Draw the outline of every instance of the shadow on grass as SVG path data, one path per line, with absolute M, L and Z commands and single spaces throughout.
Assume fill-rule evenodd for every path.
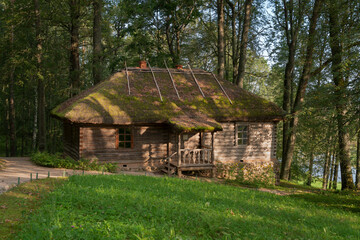
M 19 231 L 19 225 L 40 206 L 43 199 L 54 189 L 64 183 L 63 179 L 48 178 L 25 183 L 24 183 L 0 195 L 0 239 L 13 239 L 11 235 L 18 231 Z
M 291 198 L 298 199 L 302 199 L 308 202 L 314 203 L 320 206 L 332 208 L 339 209 L 352 212 L 355 213 L 360 213 L 360 195 L 359 193 L 351 192 L 322 192 L 318 194 L 304 193 L 306 194 L 295 194 L 290 196 Z

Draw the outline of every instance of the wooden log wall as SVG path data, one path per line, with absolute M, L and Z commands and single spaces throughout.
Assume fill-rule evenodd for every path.
M 170 154 L 175 151 L 175 135 L 169 135 L 170 128 L 166 127 L 138 127 L 135 126 L 131 127 L 133 135 L 133 148 L 116 148 L 116 140 L 117 128 L 109 127 L 81 127 L 82 139 L 80 143 L 81 147 L 81 158 L 97 159 L 99 161 L 118 163 L 120 167 L 137 168 L 135 167 L 157 166 L 162 163 L 161 161 L 167 157 L 167 144 L 169 136 L 170 138 L 170 142 L 169 146 Z
M 236 123 L 232 122 L 227 123 L 222 123 L 223 130 L 215 133 L 214 149 L 215 159 L 216 162 L 227 163 L 231 163 L 240 161 L 245 162 L 264 162 L 276 160 L 276 124 L 271 122 L 267 123 L 248 123 L 244 122 L 243 124 L 248 124 L 249 128 L 248 137 L 249 135 L 249 143 L 246 145 L 236 145 L 236 136 L 235 127 Z M 210 147 L 211 145 L 211 133 L 205 133 L 204 138 L 205 146 Z
M 77 145 L 78 147 L 78 156 L 91 159 L 96 159 L 101 162 L 103 161 L 116 163 L 121 167 L 136 168 L 151 167 L 160 165 L 167 155 L 167 142 L 170 137 L 169 154 L 176 152 L 176 135 L 171 132 L 170 128 L 166 127 L 144 126 L 141 127 L 133 126 L 133 148 L 129 149 L 120 149 L 116 148 L 116 140 L 117 128 L 113 127 L 81 127 L 78 132 L 80 141 L 76 144 L 65 144 L 69 156 L 76 157 Z M 214 152 L 215 162 L 228 163 L 243 161 L 244 162 L 261 162 L 274 161 L 276 158 L 276 124 L 271 122 L 267 123 L 243 123 L 249 125 L 249 145 L 244 145 L 236 146 L 235 141 L 235 122 L 222 123 L 223 131 L 215 132 Z M 211 133 L 204 133 L 201 139 L 199 133 L 188 133 L 186 142 L 181 136 L 181 148 L 190 149 L 195 149 L 200 147 L 200 139 L 202 147 L 211 149 Z
M 79 142 L 80 136 L 79 131 L 79 127 L 73 124 L 68 123 L 64 122 L 63 126 L 64 130 L 64 153 L 65 155 L 77 160 L 80 157 L 79 152 Z

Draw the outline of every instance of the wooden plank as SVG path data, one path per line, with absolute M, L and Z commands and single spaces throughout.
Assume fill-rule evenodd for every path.
M 187 64 L 191 73 L 191 74 L 193 78 L 201 93 L 203 97 L 204 99 L 205 97 L 205 96 L 196 78 L 193 71 L 192 70 L 189 64 Z
M 231 105 L 232 103 L 232 102 L 230 98 L 223 87 L 219 81 L 216 77 L 215 74 L 211 73 L 214 78 L 220 87 L 225 96 L 227 97 L 230 103 Z
M 214 161 L 215 157 L 214 150 L 215 152 L 214 145 L 214 132 L 211 132 L 212 139 L 211 146 L 211 163 L 212 163 L 216 162 Z
M 128 69 L 126 64 L 126 60 L 125 63 L 125 69 L 127 81 L 128 93 L 129 96 L 131 94 L 130 89 L 130 82 L 128 74 Z
M 178 91 L 175 84 L 174 80 L 170 71 L 165 60 L 164 61 L 165 65 L 169 75 L 174 89 L 176 93 L 179 100 L 181 100 L 180 96 L 179 95 Z
M 155 75 L 151 67 L 149 62 L 147 62 L 148 65 L 152 74 L 154 82 L 158 91 L 161 102 L 163 102 L 163 100 L 160 89 L 156 80 Z

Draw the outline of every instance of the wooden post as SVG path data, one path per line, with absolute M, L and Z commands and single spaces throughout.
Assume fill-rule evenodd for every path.
M 172 175 L 171 174 L 170 165 L 170 161 L 171 159 L 169 158 L 170 154 L 170 145 L 169 147 L 170 141 L 170 134 L 168 131 L 168 136 L 167 147 L 167 151 L 168 167 L 168 176 Z
M 177 135 L 177 145 L 178 161 L 178 170 L 177 168 L 178 173 L 178 177 L 181 177 L 182 175 L 182 173 L 180 169 L 181 165 L 181 150 L 180 152 L 181 148 L 181 133 L 180 133 L 178 134 Z
M 214 132 L 211 132 L 211 164 L 215 165 L 213 164 L 215 164 L 214 159 Z M 215 167 L 213 167 L 211 173 L 212 177 L 215 177 Z

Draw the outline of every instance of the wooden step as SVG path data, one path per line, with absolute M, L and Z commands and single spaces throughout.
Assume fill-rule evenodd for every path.
M 167 174 L 170 175 L 171 175 L 175 174 L 177 170 L 176 166 L 172 165 L 170 165 L 170 168 L 168 164 L 165 164 L 161 170 L 162 171 Z

